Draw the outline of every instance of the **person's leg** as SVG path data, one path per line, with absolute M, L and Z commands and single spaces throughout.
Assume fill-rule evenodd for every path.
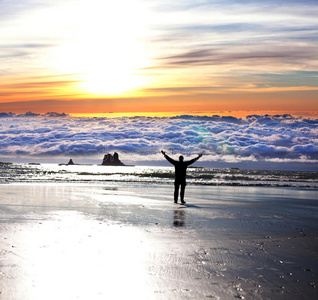
M 181 184 L 181 189 L 180 193 L 181 203 L 185 203 L 184 198 L 185 191 L 185 187 L 186 185 L 185 184 Z
M 179 185 L 181 184 L 175 183 L 174 198 L 174 202 L 177 203 L 178 199 L 179 189 Z

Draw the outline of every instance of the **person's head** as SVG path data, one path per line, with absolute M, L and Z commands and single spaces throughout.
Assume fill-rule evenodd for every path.
M 179 161 L 182 162 L 183 162 L 184 158 L 182 155 L 180 156 L 179 157 Z

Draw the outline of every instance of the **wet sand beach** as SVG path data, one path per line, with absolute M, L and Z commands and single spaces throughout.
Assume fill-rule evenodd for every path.
M 25 184 L 0 184 L 0 299 L 142 299 L 318 299 L 318 191 L 314 189 L 258 187 L 228 187 L 188 186 L 186 192 L 186 206 L 174 204 L 172 199 L 173 185 L 124 184 L 64 184 L 31 183 Z

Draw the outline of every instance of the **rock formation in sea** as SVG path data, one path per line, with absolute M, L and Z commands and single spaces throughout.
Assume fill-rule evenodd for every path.
M 75 165 L 75 164 L 71 158 L 68 162 L 69 163 L 61 163 L 58 165 L 62 166 Z
M 117 152 L 113 152 L 115 153 L 113 155 L 108 153 L 104 155 L 104 157 L 101 165 L 106 166 L 126 166 L 128 165 L 126 165 L 120 161 L 119 156 Z M 90 165 L 88 164 L 75 164 L 72 159 L 70 159 L 67 164 L 61 163 L 60 166 L 77 165 Z M 133 166 L 134 165 L 129 165 L 129 166 Z
M 109 166 L 125 166 L 125 164 L 124 164 L 120 161 L 119 156 L 117 152 L 116 151 L 113 155 L 108 153 L 104 155 L 104 156 L 103 160 L 102 165 Z

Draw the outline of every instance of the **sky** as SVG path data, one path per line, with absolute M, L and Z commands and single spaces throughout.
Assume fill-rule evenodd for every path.
M 316 117 L 318 113 L 318 4 L 316 0 L 221 1 L 115 0 L 0 0 L 0 112 L 22 114 L 30 111 L 36 113 L 54 112 L 71 114 L 100 113 L 180 112 L 192 114 L 196 112 L 228 112 L 245 111 L 249 114 L 274 112 Z
M 198 1 L 144 0 L 0 0 L 0 161 L 25 160 L 65 162 L 70 158 L 99 163 L 106 152 L 118 151 L 125 162 L 141 164 L 160 164 L 163 160 L 160 150 L 165 150 L 176 157 L 181 154 L 189 158 L 201 152 L 205 154 L 198 164 L 215 167 L 272 168 L 280 169 L 317 170 L 318 148 L 318 0 L 262 0 Z

